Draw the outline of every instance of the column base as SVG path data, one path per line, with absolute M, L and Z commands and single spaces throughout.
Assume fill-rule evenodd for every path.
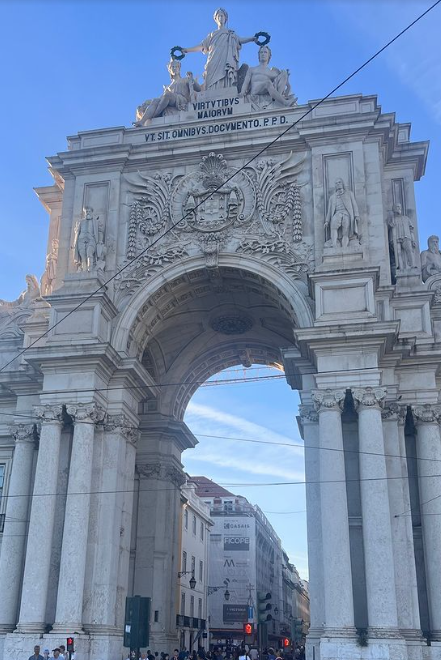
M 16 627 L 16 626 L 15 622 L 14 624 L 0 624 L 0 635 L 4 635 L 8 633 L 10 633 L 14 631 Z
M 59 636 L 64 635 L 71 636 L 69 635 L 75 636 L 84 635 L 86 634 L 83 629 L 83 623 L 54 623 L 51 630 L 50 634 L 58 635 Z
M 16 627 L 13 633 L 17 633 L 25 635 L 29 634 L 34 635 L 43 635 L 47 627 L 46 622 L 31 622 L 21 623 L 19 622 Z
M 343 636 L 333 637 L 323 636 L 320 641 L 320 660 L 340 660 L 343 658 L 347 658 L 351 660 L 408 660 L 407 648 L 404 639 L 369 639 L 367 646 L 363 647 L 359 646 L 355 638 L 344 638 Z
M 383 640 L 388 640 L 403 639 L 400 630 L 397 628 L 388 628 L 372 627 L 368 627 L 368 638 L 374 640 L 380 639 Z

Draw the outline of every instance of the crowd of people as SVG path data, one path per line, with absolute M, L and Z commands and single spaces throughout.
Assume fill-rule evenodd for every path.
M 62 645 L 51 650 L 46 647 L 41 654 L 41 648 L 38 644 L 34 648 L 34 654 L 28 658 L 31 660 L 49 660 L 53 659 L 64 660 L 75 660 L 75 653 L 71 653 L 70 658 L 66 652 L 66 646 Z
M 271 647 L 263 650 L 260 654 L 256 646 L 247 646 L 223 649 L 219 647 L 215 647 L 212 651 L 207 651 L 202 647 L 193 651 L 174 649 L 172 656 L 165 652 L 154 652 L 148 650 L 139 654 L 133 652 L 127 656 L 127 660 L 305 660 L 305 649 L 304 645 L 297 645 L 295 649 L 277 650 Z

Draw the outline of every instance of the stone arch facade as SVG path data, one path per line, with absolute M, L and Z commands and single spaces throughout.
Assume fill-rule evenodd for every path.
M 0 555 L 0 658 L 19 660 L 37 637 L 50 647 L 75 632 L 79 652 L 85 660 L 119 659 L 125 595 L 151 595 L 158 616 L 151 626 L 156 647 L 173 648 L 177 640 L 174 596 L 178 569 L 177 543 L 181 485 L 184 480 L 180 456 L 196 442 L 183 420 L 184 409 L 198 383 L 228 364 L 278 364 L 301 399 L 298 421 L 305 444 L 312 627 L 307 642 L 309 658 L 439 659 L 441 640 L 441 515 L 436 466 L 441 461 L 439 347 L 441 315 L 439 250 L 432 247 L 420 263 L 414 184 L 424 173 L 428 144 L 410 142 L 409 126 L 382 112 L 374 96 L 355 95 L 327 100 L 258 160 L 243 167 L 257 148 L 272 141 L 280 128 L 311 106 L 276 107 L 237 97 L 232 110 L 234 132 L 226 134 L 216 116 L 206 116 L 199 128 L 197 110 L 186 109 L 172 119 L 154 117 L 150 126 L 91 131 L 69 138 L 69 149 L 49 159 L 54 185 L 37 190 L 51 217 L 44 299 L 39 296 L 32 277 L 20 298 L 0 308 L 1 404 L 13 423 L 0 426 L 0 450 L 8 459 L 8 494 Z M 367 628 L 368 648 L 358 646 L 356 628 Z M 50 328 L 48 334 L 15 360 L 16 354 Z M 76 546 L 72 546 L 69 529 L 76 527 Z

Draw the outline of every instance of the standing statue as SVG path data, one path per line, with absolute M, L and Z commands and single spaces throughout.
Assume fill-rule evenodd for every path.
M 435 235 L 431 235 L 428 239 L 428 249 L 423 251 L 421 254 L 422 278 L 424 282 L 433 275 L 441 273 L 441 254 L 439 248 L 439 237 Z
M 237 81 L 237 74 L 239 59 L 239 51 L 243 43 L 253 42 L 257 43 L 257 37 L 239 37 L 234 31 L 227 28 L 228 14 L 226 10 L 222 8 L 218 8 L 214 13 L 213 17 L 217 25 L 217 30 L 212 32 L 198 45 L 188 48 L 182 48 L 182 53 L 197 52 L 202 52 L 208 56 L 205 66 L 204 77 L 205 81 L 204 86 L 205 90 L 220 88 L 228 88 L 236 85 Z
M 345 189 L 345 185 L 342 179 L 338 178 L 335 182 L 335 192 L 330 196 L 325 223 L 325 232 L 326 240 L 330 239 L 332 243 L 332 247 L 337 248 L 341 244 L 341 248 L 347 248 L 349 244 L 349 240 L 354 237 L 359 237 L 358 223 L 359 221 L 359 212 L 357 203 L 353 192 Z
M 78 223 L 75 230 L 74 249 L 74 260 L 77 266 L 78 271 L 90 271 L 94 269 L 97 255 L 96 251 L 98 238 L 98 218 L 93 216 L 93 209 L 90 207 L 85 207 L 83 213 L 84 216 Z
M 416 245 L 414 234 L 414 227 L 409 217 L 402 214 L 402 207 L 399 203 L 394 205 L 392 216 L 389 221 L 389 224 L 392 229 L 393 236 L 396 247 L 398 261 L 396 269 L 402 272 L 407 269 L 411 269 L 415 267 L 414 249 Z
M 171 60 L 167 65 L 171 81 L 169 85 L 165 86 L 161 97 L 146 102 L 142 105 L 138 107 L 135 126 L 143 126 L 149 123 L 151 119 L 167 114 L 173 114 L 182 110 L 186 110 L 194 92 L 201 91 L 201 87 L 193 77 L 192 72 L 187 72 L 187 78 L 181 78 L 181 62 L 177 60 Z
M 283 106 L 291 106 L 295 104 L 296 100 L 291 94 L 291 88 L 289 82 L 289 71 L 275 68 L 270 69 L 268 65 L 271 58 L 271 49 L 266 45 L 260 47 L 258 53 L 259 65 L 255 67 L 249 67 L 246 74 L 239 96 L 246 96 L 248 93 L 251 97 L 257 97 L 266 96 Z

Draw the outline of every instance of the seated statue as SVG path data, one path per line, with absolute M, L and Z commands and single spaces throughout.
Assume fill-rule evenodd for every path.
M 431 235 L 428 239 L 428 249 L 423 251 L 421 254 L 422 278 L 424 282 L 433 275 L 441 273 L 441 256 L 439 248 L 439 237 L 435 235 Z
M 178 60 L 171 60 L 167 66 L 171 80 L 170 84 L 164 87 L 163 93 L 161 97 L 146 102 L 137 108 L 136 121 L 133 126 L 144 126 L 149 123 L 151 119 L 169 114 L 174 114 L 182 110 L 186 110 L 189 102 L 193 99 L 195 92 L 201 91 L 201 87 L 198 82 L 194 79 L 192 72 L 187 72 L 187 78 L 181 78 L 181 62 Z
M 288 107 L 295 105 L 296 99 L 291 93 L 291 87 L 289 81 L 289 70 L 280 70 L 274 67 L 270 69 L 268 65 L 271 58 L 271 51 L 269 47 L 265 45 L 260 47 L 258 53 L 259 65 L 255 67 L 249 67 L 240 91 L 240 96 L 250 96 L 252 101 L 259 101 L 266 97 L 269 102 L 274 101 L 279 105 Z

